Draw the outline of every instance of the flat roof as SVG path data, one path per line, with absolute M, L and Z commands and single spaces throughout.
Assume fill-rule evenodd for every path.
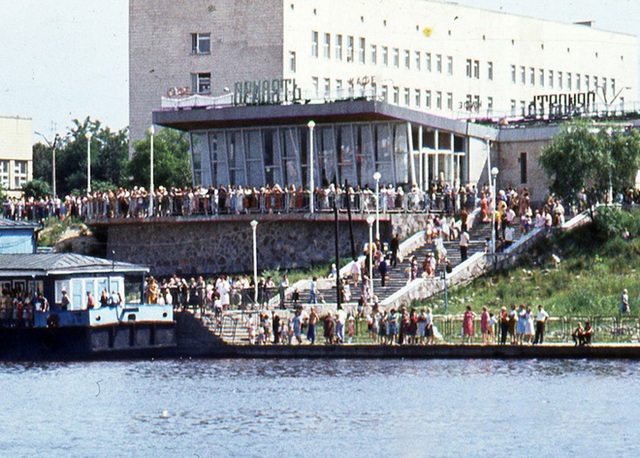
M 322 103 L 297 103 L 285 105 L 275 105 L 207 107 L 168 109 L 153 112 L 153 123 L 162 126 L 187 131 L 209 129 L 300 125 L 305 127 L 311 119 L 317 124 L 382 121 L 400 121 L 416 123 L 462 135 L 468 135 L 469 123 L 465 120 L 457 120 L 390 104 L 381 101 L 364 99 L 352 99 Z M 488 126 L 479 126 L 479 130 L 487 130 L 478 136 L 488 135 L 495 130 Z
M 109 260 L 101 258 L 70 253 L 38 253 L 36 254 L 0 254 L 0 277 L 27 276 L 67 275 L 76 274 L 134 273 L 149 273 L 149 268 L 144 266 Z

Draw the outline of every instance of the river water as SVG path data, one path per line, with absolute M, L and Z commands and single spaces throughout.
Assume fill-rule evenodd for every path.
M 173 360 L 167 361 L 23 364 L 0 363 L 0 456 L 128 456 L 233 457 L 372 456 L 405 457 L 428 456 L 640 456 L 640 434 L 638 430 L 640 363 L 627 361 L 449 360 Z

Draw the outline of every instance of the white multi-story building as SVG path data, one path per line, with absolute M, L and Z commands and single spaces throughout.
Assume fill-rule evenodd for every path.
M 191 130 L 195 183 L 216 184 L 224 180 L 254 182 L 275 180 L 285 184 L 307 184 L 308 171 L 304 157 L 292 165 L 291 150 L 304 154 L 306 119 L 317 118 L 319 144 L 314 145 L 328 158 L 334 152 L 327 170 L 316 169 L 317 176 L 361 182 L 374 170 L 387 169 L 386 178 L 397 184 L 414 182 L 424 185 L 435 179 L 461 183 L 477 182 L 488 177 L 486 143 L 499 144 L 501 137 L 496 121 L 492 127 L 471 125 L 472 120 L 494 121 L 528 117 L 539 119 L 582 112 L 624 110 L 625 101 L 633 100 L 637 85 L 637 41 L 635 36 L 598 30 L 589 23 L 567 24 L 427 0 L 310 0 L 264 0 L 257 2 L 242 0 L 195 0 L 188 2 L 130 0 L 130 130 L 133 141 L 142 137 L 152 122 L 152 112 L 170 106 L 185 107 L 173 99 L 194 95 L 217 97 L 237 105 L 279 105 L 289 113 L 271 110 L 236 111 L 227 115 L 179 112 L 155 116 L 159 124 Z M 359 108 L 356 117 L 338 116 L 339 107 L 319 112 L 301 107 L 339 100 L 361 98 L 383 102 L 384 107 Z M 518 151 L 518 161 L 526 161 L 515 175 L 526 179 L 526 162 L 534 163 L 543 140 L 536 135 L 524 135 L 522 144 L 536 144 L 535 151 Z M 368 143 L 377 143 L 371 162 L 360 157 L 357 169 L 348 170 L 341 151 L 363 151 Z M 393 146 L 396 155 L 385 166 L 380 149 L 382 136 Z M 264 138 L 267 127 L 289 130 L 288 141 Z M 367 120 L 388 123 L 337 131 L 341 122 L 352 125 Z M 249 152 L 258 150 L 274 157 L 252 165 Z M 247 129 L 250 125 L 260 129 L 258 142 Z M 212 104 L 195 97 L 193 106 Z M 495 148 L 496 160 L 508 162 Z
M 33 133 L 32 128 L 32 120 L 28 118 L 10 117 L 0 116 L 0 184 L 5 192 L 11 196 L 20 196 L 22 193 L 22 186 L 32 179 L 33 168 L 32 151 L 32 146 L 31 142 Z
M 334 99 L 373 93 L 387 102 L 458 119 L 473 116 L 519 116 L 527 112 L 534 96 L 594 92 L 596 103 L 619 107 L 636 93 L 637 81 L 637 39 L 633 36 L 594 29 L 589 23 L 567 24 L 427 0 L 398 0 L 391 2 L 376 0 L 262 0 L 258 2 L 232 0 L 176 2 L 171 0 L 130 0 L 130 126 L 132 139 L 141 138 L 151 123 L 151 112 L 160 108 L 161 96 L 180 93 L 221 95 L 238 81 L 272 79 L 295 79 L 303 99 Z

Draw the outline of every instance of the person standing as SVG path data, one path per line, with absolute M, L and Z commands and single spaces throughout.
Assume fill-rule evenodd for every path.
M 476 314 L 472 311 L 471 306 L 467 306 L 464 314 L 463 321 L 463 327 L 462 331 L 463 339 L 463 343 L 472 343 L 474 332 L 474 319 L 476 318 Z
M 390 245 L 389 245 L 391 253 L 391 267 L 396 267 L 397 263 L 398 254 L 400 241 L 399 240 L 399 235 L 397 234 L 396 233 L 390 242 Z
M 309 304 L 317 304 L 317 277 L 313 277 L 311 283 L 310 282 L 309 297 Z
M 314 307 L 312 308 L 309 316 L 308 323 L 307 339 L 312 345 L 315 344 L 315 339 L 316 327 L 319 321 L 319 317 L 316 312 Z
M 630 309 L 628 291 L 627 289 L 623 289 L 621 300 L 620 311 L 621 314 L 626 314 L 630 313 Z
M 378 270 L 380 274 L 381 280 L 381 287 L 385 287 L 386 282 L 386 278 L 388 271 L 388 266 L 386 260 L 383 258 L 379 264 L 378 266 Z
M 468 257 L 468 248 L 470 241 L 470 237 L 467 231 L 463 230 L 460 234 L 459 244 L 461 257 L 461 261 L 464 262 Z
M 505 346 L 509 327 L 509 316 L 506 307 L 502 306 L 500 310 L 499 318 L 500 328 L 500 343 Z
M 482 344 L 485 345 L 488 343 L 490 343 L 488 338 L 489 330 L 489 320 L 490 318 L 487 306 L 483 306 L 482 308 L 481 321 L 480 319 L 482 338 Z
M 544 340 L 545 325 L 549 317 L 548 313 L 543 309 L 542 303 L 538 307 L 539 311 L 536 318 L 536 327 L 534 345 L 540 343 L 538 344 L 543 344 Z

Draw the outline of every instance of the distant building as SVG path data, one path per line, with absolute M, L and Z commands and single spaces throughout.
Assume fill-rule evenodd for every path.
M 31 254 L 36 252 L 37 242 L 37 237 L 36 230 L 40 225 L 35 222 L 10 220 L 0 217 L 0 254 Z
M 578 115 L 625 111 L 637 88 L 637 40 L 634 36 L 594 29 L 590 23 L 567 24 L 427 0 L 288 1 L 265 0 L 258 3 L 223 0 L 216 2 L 195 1 L 188 4 L 164 0 L 151 3 L 134 0 L 130 2 L 130 138 L 142 138 L 152 122 L 190 131 L 195 185 L 310 185 L 308 120 L 317 123 L 314 141 L 314 184 L 332 181 L 372 185 L 373 171 L 381 171 L 385 183 L 425 187 L 434 181 L 463 184 L 489 181 L 488 142 L 494 166 L 501 167 L 500 185 L 538 187 L 541 200 L 546 186 L 535 160 L 555 129 L 534 132 L 506 127 L 512 121 L 561 119 Z
M 27 182 L 32 180 L 33 168 L 32 139 L 32 122 L 30 118 L 8 117 L 0 116 L 0 184 L 5 192 L 11 196 L 20 196 L 22 193 L 22 186 Z

